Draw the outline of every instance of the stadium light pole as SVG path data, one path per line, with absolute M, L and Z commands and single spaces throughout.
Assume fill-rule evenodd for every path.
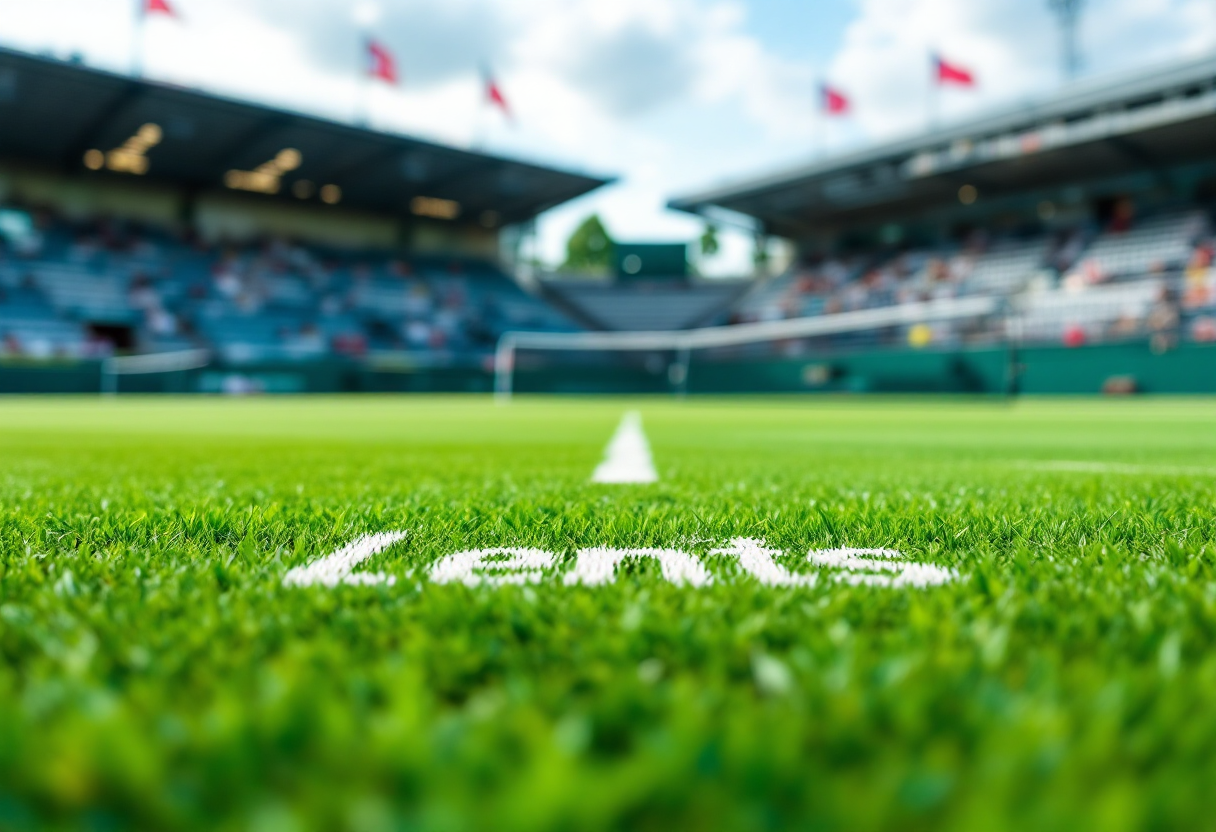
M 1056 14 L 1059 23 L 1062 49 L 1062 66 L 1065 80 L 1072 80 L 1078 75 L 1081 62 L 1077 40 L 1078 21 L 1084 0 L 1048 0 L 1051 10 Z

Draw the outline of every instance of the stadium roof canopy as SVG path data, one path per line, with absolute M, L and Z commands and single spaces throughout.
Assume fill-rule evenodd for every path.
M 1156 171 L 1183 163 L 1216 159 L 1216 56 L 1116 80 L 1078 85 L 1042 103 L 1012 107 L 990 116 L 747 181 L 672 200 L 669 207 L 695 213 L 712 213 L 715 206 L 757 218 L 769 232 L 797 239 L 813 232 L 907 219 L 927 210 L 957 202 L 960 187 L 969 183 L 985 196 L 1022 192 L 1043 186 L 1076 183 L 1138 171 Z
M 496 225 L 525 221 L 550 208 L 606 184 L 609 179 L 576 174 L 290 112 L 0 48 L 0 157 L 99 176 L 139 176 L 199 191 L 239 185 L 277 200 L 321 199 L 323 185 L 336 185 L 324 193 L 346 206 L 383 213 L 467 220 Z M 138 131 L 146 124 L 157 125 L 150 132 L 158 141 L 148 147 Z M 290 147 L 300 155 L 278 155 Z

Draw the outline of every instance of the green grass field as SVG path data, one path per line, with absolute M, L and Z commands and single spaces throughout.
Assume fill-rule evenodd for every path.
M 1200 829 L 1216 825 L 1216 401 L 932 401 L 901 399 L 643 400 L 518 400 L 506 408 L 480 398 L 0 400 L 0 829 L 415 830 L 655 829 Z M 899 549 L 909 560 L 958 570 L 959 580 L 937 587 L 855 586 L 825 578 L 812 586 L 765 586 L 710 550 L 735 537 L 764 538 L 792 573 L 813 573 L 806 552 L 843 546 Z M 484 547 L 537 547 L 560 555 L 538 584 L 476 587 L 430 582 L 427 569 L 449 553 Z M 577 550 L 594 546 L 678 548 L 697 556 L 715 579 L 709 587 L 670 584 L 652 559 L 627 560 L 611 585 L 565 585 Z M 283 575 L 368 533 L 408 529 L 408 537 L 361 566 L 397 578 L 393 585 L 288 588 Z M 623 411 L 640 410 L 661 480 L 655 485 L 593 485 L 587 481 Z

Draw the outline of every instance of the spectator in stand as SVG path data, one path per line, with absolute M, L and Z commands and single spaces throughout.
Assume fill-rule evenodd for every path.
M 1109 233 L 1119 234 L 1129 231 L 1132 227 L 1135 214 L 1135 203 L 1130 199 L 1125 197 L 1116 201 L 1113 207 L 1111 216 L 1106 229 Z
M 214 272 L 214 285 L 217 292 L 221 297 L 232 300 L 238 297 L 243 292 L 243 284 L 237 272 L 235 258 L 228 256 L 216 265 Z
M 1197 342 L 1208 343 L 1216 341 L 1216 318 L 1209 316 L 1201 316 L 1193 320 L 1191 324 L 1191 339 Z
M 1168 285 L 1162 287 L 1157 300 L 1150 311 L 1146 321 L 1148 329 L 1151 334 L 1151 345 L 1154 351 L 1160 353 L 1173 348 L 1177 342 L 1180 314 L 1175 292 Z
M 1062 274 L 1068 271 L 1074 264 L 1085 247 L 1085 236 L 1079 228 L 1066 233 L 1060 238 L 1050 259 L 1053 267 L 1057 272 Z
M 158 305 L 146 311 L 145 322 L 148 329 L 154 336 L 163 337 L 175 336 L 178 332 L 178 322 L 175 315 Z
M 1185 286 L 1183 301 L 1183 306 L 1189 309 L 1202 308 L 1213 304 L 1216 299 L 1213 283 L 1216 278 L 1216 270 L 1212 269 L 1213 249 L 1211 243 L 1202 243 L 1196 246 L 1184 272 Z
M 128 290 L 128 303 L 134 308 L 146 313 L 161 306 L 161 301 L 150 279 L 146 274 L 139 272 L 131 280 Z
M 334 336 L 330 345 L 335 354 L 353 357 L 363 356 L 367 351 L 367 341 L 363 335 L 355 333 L 345 333 Z
M 1121 339 L 1133 337 L 1137 335 L 1141 332 L 1143 321 L 1132 310 L 1125 310 L 1109 329 L 1109 336 L 1113 339 Z
M 425 349 L 429 346 L 431 337 L 431 327 L 423 320 L 419 319 L 407 320 L 404 325 L 402 334 L 408 347 L 412 349 Z
M 1079 347 L 1084 345 L 1088 339 L 1085 328 L 1079 324 L 1075 323 L 1070 323 L 1065 327 L 1063 335 L 1063 344 L 1068 347 Z
M 310 322 L 301 326 L 298 333 L 291 339 L 293 348 L 302 352 L 313 354 L 319 354 L 324 352 L 326 348 L 325 339 L 316 325 Z

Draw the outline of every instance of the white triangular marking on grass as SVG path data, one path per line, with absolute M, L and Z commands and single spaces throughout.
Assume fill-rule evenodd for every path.
M 316 585 L 331 587 L 341 584 L 350 585 L 368 585 L 385 584 L 392 587 L 396 578 L 379 573 L 354 573 L 353 569 L 359 564 L 406 537 L 406 531 L 394 531 L 362 536 L 343 548 L 301 567 L 296 567 L 288 571 L 283 580 L 285 586 L 302 587 Z
M 623 484 L 640 483 L 651 483 L 658 480 L 647 439 L 643 430 L 640 414 L 636 411 L 626 412 L 605 451 L 605 457 L 592 474 L 591 481 L 597 483 Z

